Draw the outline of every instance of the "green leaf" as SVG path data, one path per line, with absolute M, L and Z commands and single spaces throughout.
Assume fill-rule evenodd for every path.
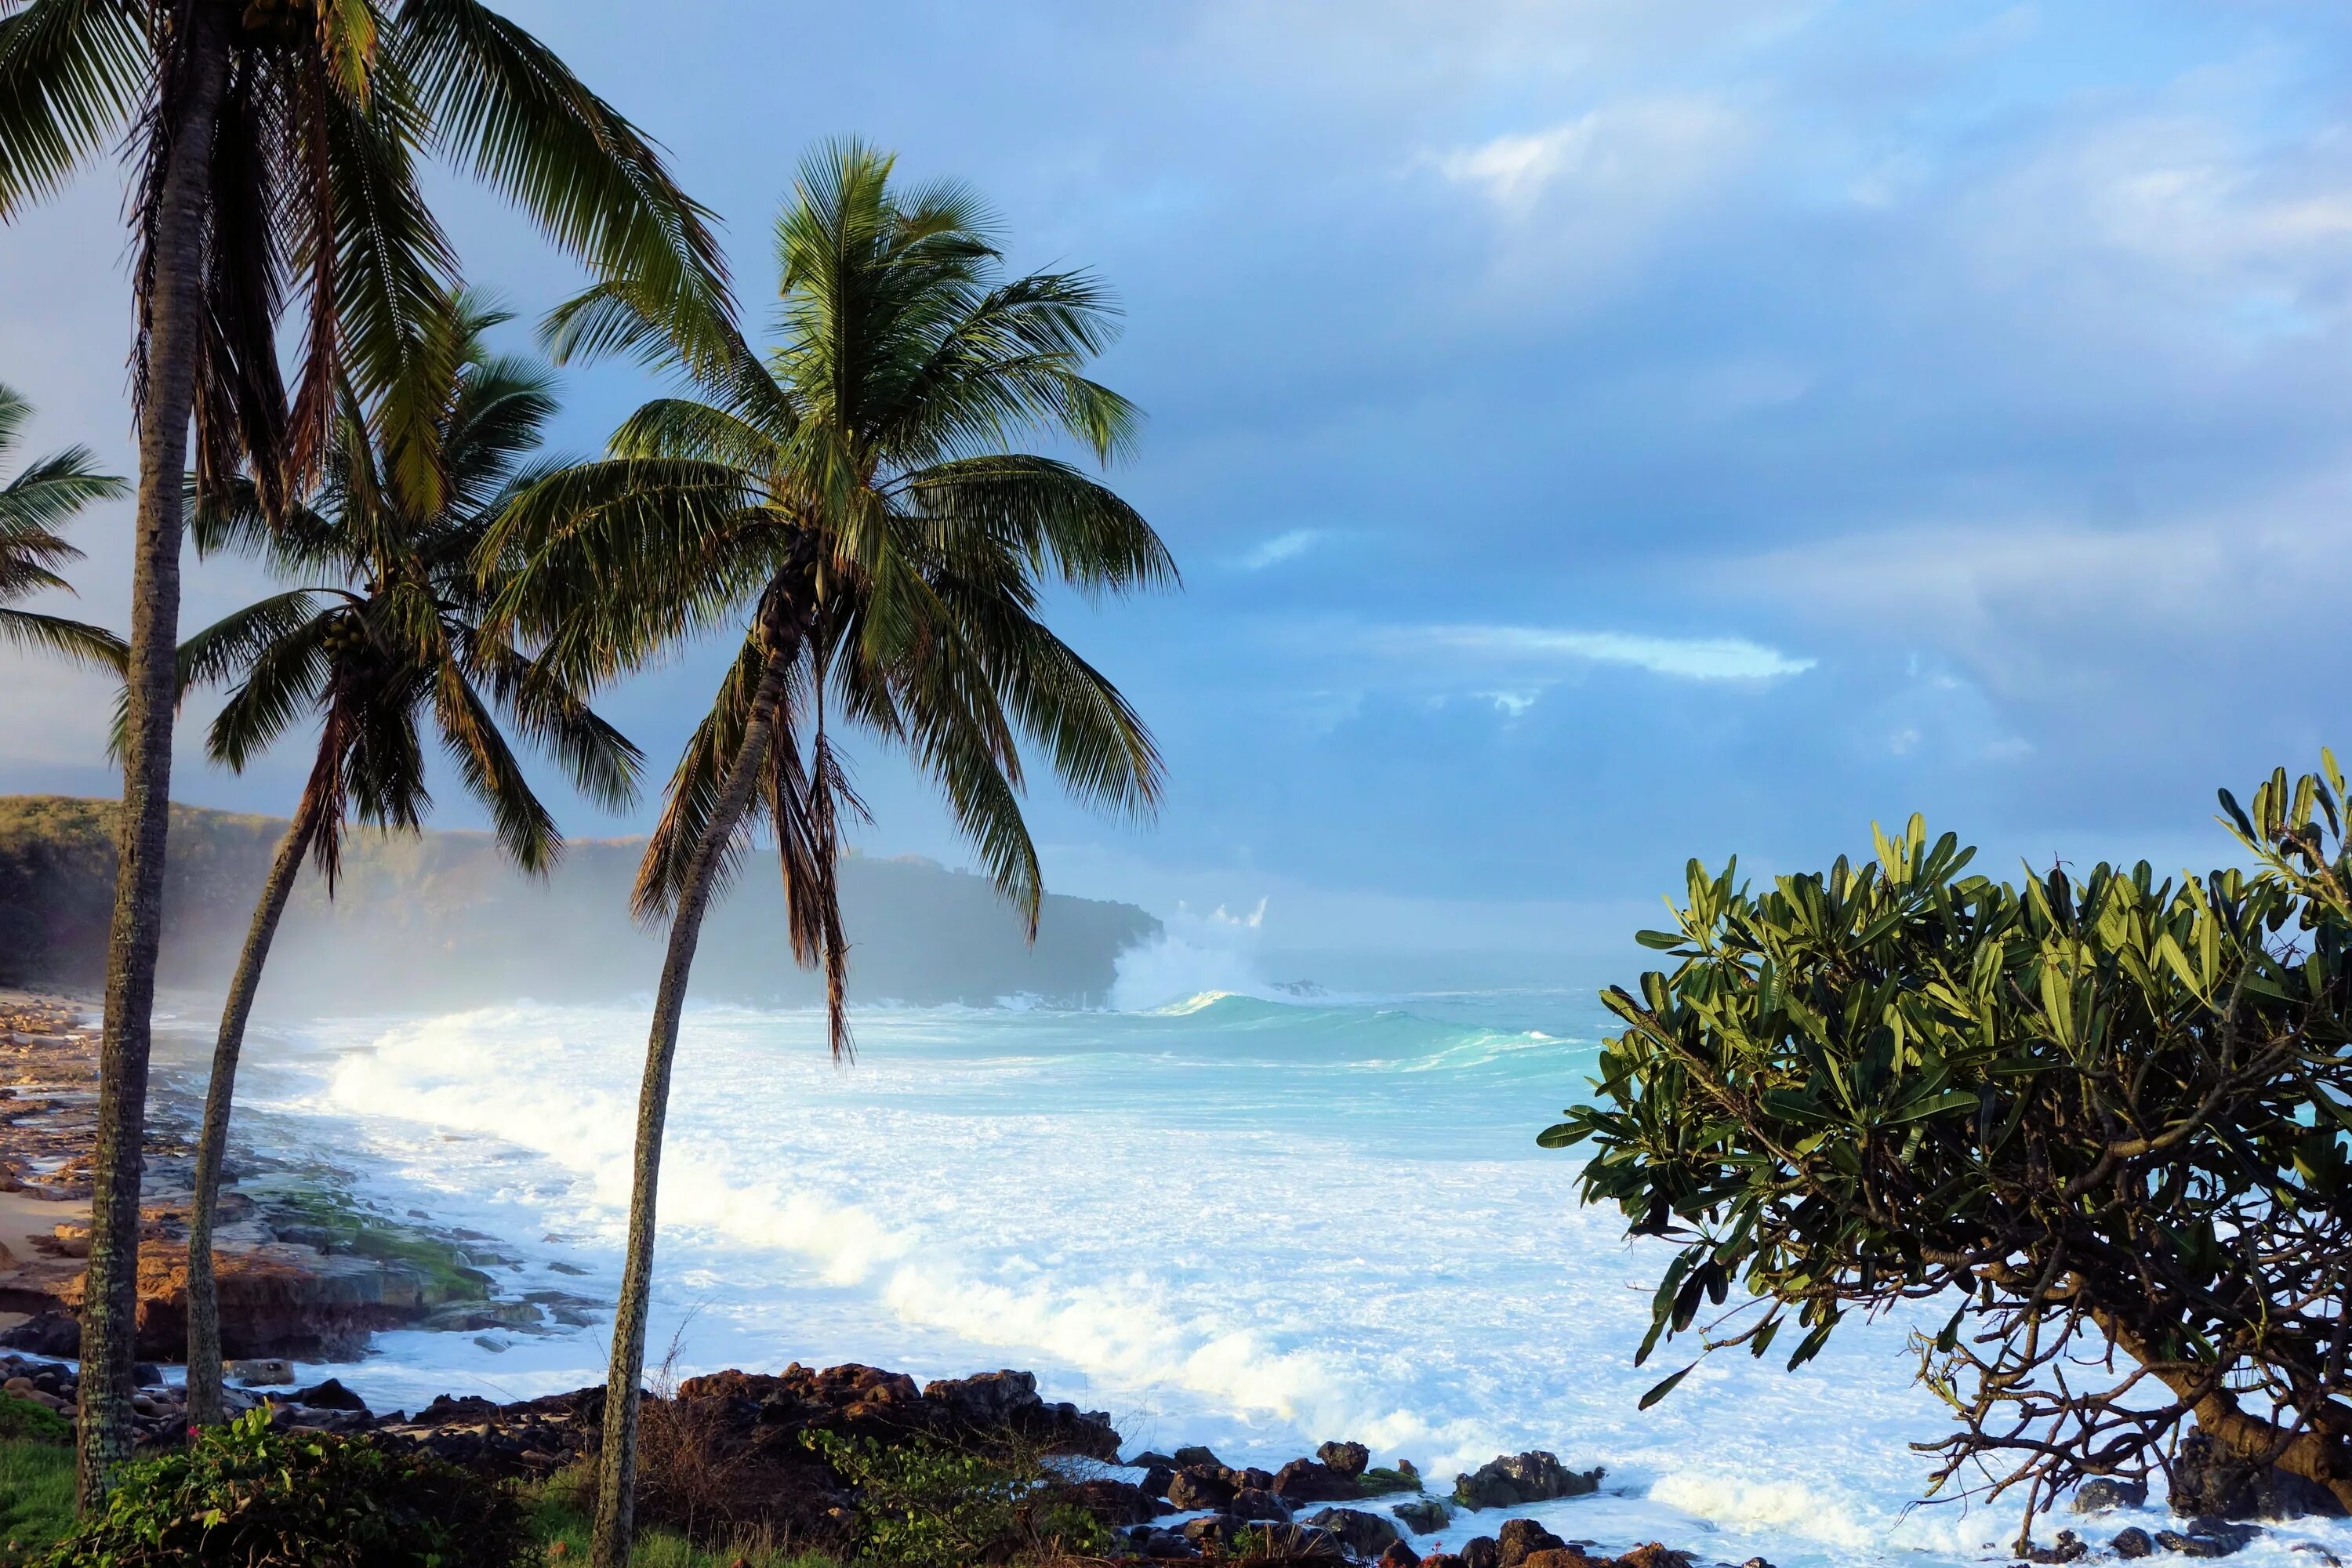
M 1645 1410 L 1653 1406 L 1673 1391 L 1699 1363 L 1694 1362 L 1655 1384 L 1641 1396 L 1636 1408 Z

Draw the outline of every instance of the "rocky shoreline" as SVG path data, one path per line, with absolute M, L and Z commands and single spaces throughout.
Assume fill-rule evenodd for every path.
M 583 1325 L 607 1303 L 560 1290 L 508 1291 L 494 1270 L 513 1264 L 489 1237 L 374 1214 L 299 1173 L 233 1158 L 225 1176 L 215 1242 L 225 1353 L 232 1359 L 356 1360 L 375 1332 L 408 1327 L 469 1332 Z M 70 997 L 0 990 L 0 1348 L 65 1357 L 79 1353 L 78 1308 L 86 1266 L 98 1039 L 92 1004 Z M 193 1190 L 194 1128 L 157 1096 L 146 1131 L 137 1352 L 152 1362 L 184 1357 L 187 1217 Z

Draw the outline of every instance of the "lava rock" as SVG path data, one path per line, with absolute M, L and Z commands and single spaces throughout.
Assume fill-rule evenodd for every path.
M 2088 1547 L 2072 1530 L 2062 1530 L 2057 1532 L 2054 1543 L 2047 1547 L 2028 1544 L 2021 1554 L 2026 1561 L 2041 1564 L 2057 1564 L 2070 1563 L 2086 1554 Z
M 1164 1500 L 1176 1473 L 1173 1468 L 1164 1463 L 1156 1463 L 1145 1468 L 1144 1477 L 1137 1483 L 1139 1489 L 1148 1497 Z
M 2258 1529 L 2207 1516 L 2191 1521 L 2186 1532 L 2161 1530 L 2155 1534 L 2155 1542 L 2167 1550 L 2188 1557 L 2218 1558 L 2236 1553 L 2261 1533 Z
M 1354 1554 L 1373 1557 L 1402 1538 L 1396 1527 L 1381 1516 L 1360 1510 L 1327 1508 L 1308 1517 L 1307 1524 L 1329 1531 Z
M 1203 1466 L 1221 1470 L 1226 1468 L 1209 1447 L 1201 1444 L 1178 1447 L 1171 1458 L 1171 1467 L 1179 1470 L 1198 1466 Z
M 1390 1511 L 1414 1533 L 1429 1534 L 1444 1528 L 1452 1521 L 1452 1510 L 1442 1501 L 1436 1499 L 1422 1498 L 1393 1505 Z
M 1324 1443 L 1316 1450 L 1316 1458 L 1332 1471 L 1348 1479 L 1353 1479 L 1361 1475 L 1369 1465 L 1370 1454 L 1365 1446 L 1352 1442 L 1331 1441 Z
M 1498 1552 L 1497 1568 L 1517 1568 L 1536 1552 L 1563 1549 L 1567 1543 L 1535 1521 L 1524 1519 L 1514 1519 L 1504 1522 L 1498 1532 Z
M 1690 1553 L 1667 1548 L 1655 1542 L 1637 1545 L 1614 1560 L 1619 1568 L 1692 1568 L 1695 1560 Z
M 1302 1458 L 1286 1464 L 1274 1475 L 1272 1489 L 1293 1504 L 1349 1500 L 1360 1496 L 1360 1489 L 1351 1477 L 1344 1477 L 1323 1462 Z
M 1233 1522 L 1221 1515 L 1212 1514 L 1186 1521 L 1179 1527 L 1179 1533 L 1197 1549 L 1204 1551 L 1213 1548 L 1222 1549 L 1233 1532 Z
M 2119 1531 L 2111 1543 L 2112 1549 L 2119 1558 L 2137 1559 L 2151 1555 L 2156 1549 L 2155 1542 L 2147 1531 L 2136 1526 Z
M 1377 1560 L 1381 1568 L 1419 1568 L 1419 1557 L 1400 1542 L 1390 1546 L 1382 1552 Z
M 70 1314 L 46 1310 L 0 1334 L 0 1347 L 48 1356 L 73 1357 L 79 1354 L 80 1334 L 79 1322 Z
M 2203 1430 L 2191 1430 L 2181 1443 L 2171 1467 L 2171 1508 L 2176 1514 L 2227 1520 L 2263 1519 L 2273 1520 L 2315 1515 L 2338 1518 L 2347 1512 L 2329 1489 L 2275 1467 L 2252 1467 L 2227 1459 Z
M 370 1414 L 369 1408 L 362 1398 L 337 1379 L 331 1377 L 321 1383 L 296 1392 L 292 1396 L 295 1403 L 317 1409 L 352 1412 L 362 1415 Z
M 295 1381 L 290 1362 L 277 1358 L 253 1358 L 224 1362 L 223 1376 L 251 1386 L 289 1385 Z
M 2146 1504 L 2147 1490 L 2145 1481 L 2095 1478 L 2084 1482 L 2077 1488 L 2071 1503 L 2072 1511 L 2084 1514 L 2105 1512 L 2120 1508 L 2136 1508 Z
M 1474 1538 L 1465 1543 L 1461 1553 L 1466 1568 L 1496 1568 L 1499 1553 L 1499 1544 L 1494 1537 L 1482 1536 Z
M 1166 1499 L 1175 1510 L 1221 1509 L 1233 1500 L 1239 1489 L 1223 1468 L 1202 1464 L 1191 1464 L 1178 1470 L 1168 1484 Z
M 1122 1462 L 1127 1468 L 1149 1469 L 1155 1467 L 1164 1467 L 1172 1471 L 1180 1467 L 1174 1457 L 1150 1450 L 1146 1450 Z
M 1554 1455 L 1546 1451 L 1531 1451 L 1514 1456 L 1499 1457 L 1472 1472 L 1457 1475 L 1454 1499 L 1469 1509 L 1507 1508 L 1559 1498 L 1585 1495 L 1596 1491 L 1605 1471 L 1599 1467 L 1582 1473 L 1567 1469 Z
M 1238 1490 L 1223 1510 L 1227 1517 L 1244 1523 L 1291 1523 L 1293 1517 L 1292 1510 L 1280 1497 L 1270 1490 L 1258 1488 L 1246 1488 Z

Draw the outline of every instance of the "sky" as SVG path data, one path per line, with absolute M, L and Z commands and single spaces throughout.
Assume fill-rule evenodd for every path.
M 1915 811 L 1984 847 L 1991 868 L 2145 857 L 2167 868 L 2226 858 L 2212 795 L 2344 742 L 2352 647 L 2337 610 L 2352 589 L 2352 11 L 2312 3 L 1537 3 L 792 4 L 513 0 L 506 6 L 667 147 L 688 188 L 720 213 L 749 321 L 773 297 L 771 225 L 805 150 L 845 132 L 897 150 L 905 176 L 964 178 L 1000 210 L 1011 266 L 1091 268 L 1118 293 L 1129 328 L 1099 372 L 1150 415 L 1140 453 L 1110 476 L 1171 543 L 1183 590 L 1103 606 L 1056 605 L 1057 625 L 1137 700 L 1169 759 L 1168 798 L 1150 826 L 1103 820 L 1037 790 L 1032 811 L 1052 888 L 1259 925 L 1275 946 L 1408 955 L 1601 952 L 1656 917 L 1690 857 L 1770 872 L 1815 868 Z M 0 377 L 39 405 L 33 450 L 84 439 L 126 466 L 129 309 L 118 172 L 108 165 L 0 233 Z M 0 651 L 0 789 L 105 793 L 102 685 Z M 453 176 L 435 183 L 470 277 L 519 311 L 509 347 L 582 278 L 491 197 Z M 656 785 L 712 684 L 719 650 L 706 647 L 608 695 L 604 710 L 650 753 Z M 937 804 L 894 756 L 860 757 L 867 849 L 966 859 Z M 281 811 L 299 784 L 299 745 L 234 778 L 206 768 L 190 730 L 173 793 L 196 803 Z M 589 454 L 653 384 L 633 369 L 567 371 L 560 446 Z M 129 518 L 120 507 L 84 519 L 81 614 L 123 625 Z M 206 562 L 190 576 L 189 629 L 260 591 L 251 568 Z M 654 802 L 627 817 L 566 806 L 574 833 L 640 830 Z M 436 821 L 479 822 L 453 787 Z

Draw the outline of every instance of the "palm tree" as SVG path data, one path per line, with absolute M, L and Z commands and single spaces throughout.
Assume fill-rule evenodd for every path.
M 270 512 L 316 477 L 346 384 L 356 387 L 385 429 L 422 430 L 429 416 L 398 402 L 412 363 L 437 340 L 424 329 L 448 297 L 456 263 L 416 181 L 420 155 L 439 153 L 507 195 L 560 246 L 594 266 L 708 304 L 725 299 L 723 268 L 703 210 L 678 191 L 654 146 L 534 37 L 475 0 L 0 0 L 0 221 L 63 184 L 79 163 L 118 142 L 131 158 L 136 342 L 131 364 L 140 455 L 118 881 L 110 942 L 93 1176 L 92 1237 L 83 1318 L 79 1502 L 89 1512 L 130 1450 L 140 1171 L 169 793 L 184 501 L 192 422 L 199 493 L 219 501 L 243 462 Z M 298 304 L 307 323 L 290 398 L 281 378 L 277 328 Z M 430 441 L 401 441 L 419 485 L 436 483 Z
M 503 579 L 495 562 L 483 573 L 479 551 L 488 525 L 530 473 L 520 466 L 556 408 L 548 379 L 539 366 L 487 353 L 481 334 L 508 317 L 461 299 L 454 319 L 458 370 L 434 393 L 410 394 L 412 405 L 431 410 L 442 482 L 417 495 L 387 431 L 371 426 L 355 394 L 345 395 L 317 508 L 298 508 L 273 528 L 250 489 L 227 508 L 198 508 L 194 527 L 201 549 L 244 548 L 264 555 L 284 574 L 315 579 L 235 613 L 189 640 L 180 652 L 183 683 L 236 680 L 207 738 L 211 758 L 238 772 L 303 714 L 319 722 L 312 766 L 268 874 L 222 1013 L 198 1147 L 188 1246 L 188 1418 L 205 1425 L 221 1420 L 221 1346 L 211 1236 L 244 1032 L 276 930 L 306 855 L 334 888 L 348 819 L 415 832 L 429 805 L 420 731 L 430 723 L 467 787 L 490 812 L 501 847 L 527 873 L 544 874 L 562 851 L 561 833 L 529 784 L 491 710 L 503 707 L 516 730 L 553 752 L 577 787 L 609 808 L 634 801 L 639 753 L 560 681 L 534 677 L 523 657 L 480 624 Z
M 94 501 L 120 499 L 130 492 L 122 479 L 94 472 L 89 450 L 79 446 L 33 461 L 0 489 L 0 642 L 56 652 L 77 661 L 120 672 L 126 650 L 121 639 L 104 629 L 66 618 L 10 607 L 11 602 L 43 589 L 73 592 L 54 569 L 82 557 L 57 531 L 76 513 Z M 32 406 L 11 388 L 0 384 L 0 472 L 4 469 L 32 416 Z
M 731 628 L 740 646 L 674 773 L 635 889 L 637 913 L 670 921 L 640 1098 L 630 1226 L 606 1395 L 593 1563 L 620 1568 L 631 1546 L 636 1414 L 646 1330 L 659 1157 L 681 1011 L 703 915 L 761 822 L 779 849 L 795 957 L 825 972 L 833 1050 L 845 1054 L 845 956 L 835 877 L 843 815 L 857 812 L 827 726 L 832 714 L 905 753 L 942 789 L 956 819 L 1034 935 L 1041 891 L 1036 854 L 1021 814 L 1024 735 L 1081 797 L 1139 814 L 1156 805 L 1161 768 L 1150 735 L 1122 696 L 1038 618 L 1048 578 L 1095 595 L 1175 581 L 1167 549 L 1134 508 L 1070 463 L 1011 449 L 1030 431 L 1072 437 L 1104 462 L 1129 447 L 1138 418 L 1130 405 L 1082 373 L 1112 335 L 1116 315 L 1102 288 L 1083 274 L 1045 273 L 1003 281 L 990 220 L 970 193 L 948 184 L 894 193 L 889 157 L 853 142 L 835 142 L 810 158 L 778 228 L 781 341 L 763 359 L 716 311 L 676 309 L 655 279 L 611 279 L 561 310 L 549 326 L 559 354 L 632 351 L 680 374 L 688 395 L 647 403 L 616 433 L 609 458 L 557 474 L 523 495 L 500 529 L 530 551 L 505 601 L 552 668 L 602 679 L 693 635 Z

